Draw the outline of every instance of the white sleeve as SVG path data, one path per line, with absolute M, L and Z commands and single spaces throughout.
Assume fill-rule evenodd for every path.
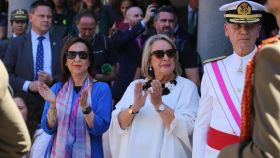
M 169 134 L 172 134 L 177 137 L 181 139 L 188 147 L 191 151 L 191 145 L 189 137 L 193 133 L 194 123 L 196 117 L 199 101 L 199 97 L 196 85 L 193 83 L 188 82 L 188 84 L 184 84 L 184 86 L 181 91 L 178 98 L 178 104 L 174 110 L 174 114 L 175 118 L 174 119 L 171 123 L 170 125 L 170 129 L 168 131 Z
M 123 136 L 127 134 L 130 130 L 129 126 L 127 129 L 122 129 L 120 126 L 118 118 L 119 113 L 133 104 L 134 98 L 134 87 L 136 82 L 139 82 L 139 80 L 138 80 L 131 83 L 130 84 L 126 90 L 120 101 L 116 104 L 116 109 L 112 112 L 111 123 L 109 129 L 109 142 L 111 154 L 113 158 L 115 157 L 119 157 L 121 148 L 121 145 L 124 140 Z
M 212 88 L 210 84 L 210 79 L 207 73 L 208 72 L 203 71 L 205 72 L 202 79 L 201 88 L 201 98 L 199 104 L 198 115 L 195 121 L 194 133 L 193 138 L 193 144 L 192 157 L 195 158 L 204 158 L 205 154 L 205 151 L 207 143 L 207 134 L 209 129 L 212 112 L 213 105 L 213 99 L 211 94 L 211 90 Z

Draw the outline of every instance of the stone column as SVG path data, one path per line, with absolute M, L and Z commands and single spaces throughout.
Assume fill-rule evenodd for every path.
M 10 20 L 10 16 L 12 11 L 16 9 L 27 9 L 25 10 L 29 11 L 30 7 L 31 4 L 35 1 L 37 0 L 9 0 L 8 13 L 8 37 L 12 36 L 11 35 L 12 29 L 11 30 Z M 30 29 L 30 24 L 29 27 Z
M 223 16 L 224 13 L 219 11 L 219 7 L 227 3 L 233 2 L 235 0 L 210 0 L 212 1 L 206 0 L 199 0 L 199 10 L 198 31 L 198 43 L 197 48 L 200 55 L 202 59 L 202 61 L 213 58 L 221 56 L 226 56 L 232 53 L 232 47 L 228 39 L 225 37 L 224 32 L 224 26 L 225 20 Z

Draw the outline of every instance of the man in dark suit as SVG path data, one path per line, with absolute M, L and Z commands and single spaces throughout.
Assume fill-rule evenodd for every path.
M 48 2 L 42 1 L 35 1 L 31 6 L 30 12 L 29 19 L 32 25 L 31 31 L 28 33 L 19 37 L 12 39 L 9 44 L 4 58 L 4 62 L 7 68 L 10 78 L 10 83 L 15 93 L 22 91 L 26 92 L 27 95 L 34 98 L 34 101 L 37 105 L 33 111 L 38 114 L 38 123 L 40 120 L 41 114 L 44 101 L 38 94 L 38 82 L 44 82 L 50 86 L 59 79 L 60 69 L 60 57 L 61 43 L 52 38 L 51 34 L 49 32 L 51 26 L 52 14 L 52 10 Z
M 198 16 L 198 0 L 189 0 L 188 5 L 185 7 L 178 8 L 176 11 L 176 13 L 178 17 L 178 24 L 180 28 L 187 32 L 191 35 L 191 46 L 196 49 L 197 47 L 197 42 Z
M 242 114 L 242 127 L 241 136 L 243 135 L 243 139 L 241 138 L 242 142 L 228 146 L 221 151 L 219 158 L 275 158 L 280 156 L 280 104 L 279 100 L 280 96 L 280 35 L 263 41 L 263 45 L 259 52 L 255 55 L 255 61 L 250 64 L 252 66 L 247 66 L 246 76 L 248 76 L 245 87 L 248 91 L 248 94 L 245 90 L 242 101 L 242 109 L 246 109 Z M 267 5 L 266 3 L 267 10 L 276 16 L 278 27 L 280 27 L 280 0 L 267 0 Z M 245 99 L 249 97 L 249 102 Z M 253 88 L 249 86 L 253 84 Z M 254 75 L 253 79 L 250 78 Z M 253 104 L 250 104 L 252 100 Z M 243 122 L 247 124 L 243 124 Z
M 144 39 L 142 34 L 145 30 L 145 26 L 154 14 L 153 10 L 155 10 L 155 6 L 149 5 L 146 11 L 145 18 L 143 18 L 143 14 L 142 10 L 138 7 L 132 7 L 127 10 L 126 16 L 129 22 L 130 28 L 124 32 L 119 31 L 111 37 L 119 52 L 118 58 L 119 66 L 118 73 L 112 88 L 113 99 L 116 101 L 120 100 L 123 94 L 130 83 L 132 81 L 136 79 L 140 78 L 140 69 L 142 53 L 142 48 L 144 44 Z

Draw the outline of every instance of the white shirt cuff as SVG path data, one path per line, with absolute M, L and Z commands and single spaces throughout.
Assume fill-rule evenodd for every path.
M 146 26 L 145 22 L 142 20 L 140 22 L 143 28 L 147 27 Z
M 25 81 L 25 82 L 22 89 L 23 91 L 28 92 L 28 88 L 30 83 L 32 82 L 30 81 Z

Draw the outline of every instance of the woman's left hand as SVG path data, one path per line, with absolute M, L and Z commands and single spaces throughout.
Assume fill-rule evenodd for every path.
M 81 93 L 80 98 L 80 105 L 82 108 L 86 108 L 87 107 L 87 103 L 88 93 L 89 88 L 85 88 Z
M 151 83 L 151 89 L 150 87 L 149 91 L 151 102 L 157 109 L 159 105 L 160 106 L 161 103 L 162 105 L 162 87 L 160 81 L 156 80 L 153 80 Z

